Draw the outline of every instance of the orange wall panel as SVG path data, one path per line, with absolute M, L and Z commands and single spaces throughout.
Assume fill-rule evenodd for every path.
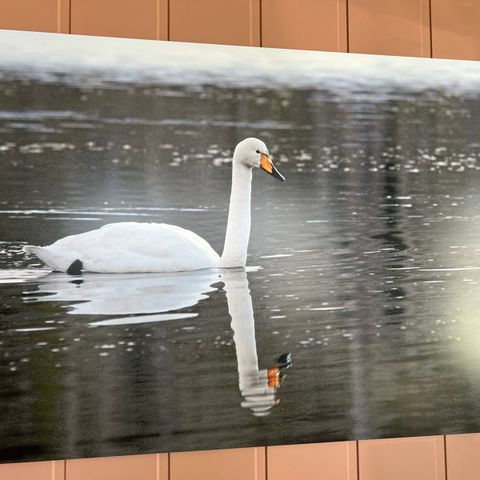
M 250 448 L 204 451 L 174 453 L 170 454 L 170 480 L 266 480 L 265 455 L 265 447 Z
M 267 458 L 268 480 L 317 480 L 325 477 L 331 480 L 357 480 L 357 468 L 356 441 L 338 442 L 314 444 L 283 446 L 267 447 Z
M 446 480 L 445 471 L 445 459 L 444 440 L 443 436 L 403 438 L 380 440 L 371 440 L 359 441 L 359 476 L 361 480 Z
M 160 39 L 167 40 L 168 31 L 168 0 L 71 0 L 71 33 L 78 34 L 148 39 Z
M 476 0 L 431 0 L 432 18 L 432 51 L 434 57 L 464 59 L 480 60 L 480 1 Z
M 176 41 L 197 42 L 219 44 L 241 45 L 260 46 L 260 0 L 170 0 L 170 40 Z
M 66 460 L 66 480 L 104 480 L 108 479 L 117 480 L 168 480 L 168 454 L 134 455 L 112 457 Z
M 429 0 L 348 0 L 349 33 L 349 51 L 356 53 L 368 53 L 392 55 L 417 56 L 429 57 L 431 53 L 430 42 L 430 27 Z
M 446 440 L 447 476 L 448 480 L 478 480 L 480 477 L 480 434 L 465 434 L 461 435 L 447 435 Z
M 261 20 L 262 46 L 268 47 L 318 50 L 347 52 L 347 19 L 346 0 L 263 0 Z
M 0 480 L 65 480 L 64 472 L 65 470 L 65 461 L 48 461 L 46 462 L 33 462 L 13 464 L 6 464 L 0 465 Z
M 70 5 L 69 0 L 0 0 L 0 29 L 7 29 L 48 32 L 61 33 L 69 33 Z

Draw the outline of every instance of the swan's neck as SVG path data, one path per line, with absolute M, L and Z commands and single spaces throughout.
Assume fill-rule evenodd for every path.
M 228 268 L 245 266 L 250 232 L 250 227 L 251 219 L 250 215 L 251 187 L 252 169 L 240 163 L 233 162 L 232 171 L 232 186 L 226 234 L 224 248 L 220 263 L 220 267 Z

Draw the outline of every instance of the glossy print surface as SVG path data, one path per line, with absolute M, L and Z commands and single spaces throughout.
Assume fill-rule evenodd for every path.
M 118 455 L 472 432 L 479 431 L 478 373 L 479 213 L 480 147 L 477 136 L 479 70 L 476 64 L 350 56 L 294 52 L 269 52 L 234 48 L 155 44 L 143 41 L 140 51 L 124 40 L 78 38 L 62 51 L 56 42 L 51 64 L 31 48 L 46 37 L 28 34 L 18 57 L 2 53 L 0 91 L 1 232 L 0 407 L 0 458 L 4 461 L 34 460 Z M 167 222 L 193 230 L 221 251 L 227 219 L 233 145 L 250 134 L 263 139 L 276 166 L 287 179 L 283 184 L 261 170 L 253 171 L 252 224 L 246 271 L 203 271 L 177 274 L 99 275 L 70 276 L 51 272 L 21 251 L 24 244 L 44 244 L 115 221 Z M 2 36 L 2 52 L 10 52 L 6 38 Z

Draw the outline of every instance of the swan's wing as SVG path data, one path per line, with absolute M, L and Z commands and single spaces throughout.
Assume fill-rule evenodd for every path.
M 44 263 L 56 271 L 66 272 L 74 261 L 78 259 L 78 253 L 68 248 L 48 246 L 49 247 L 31 246 L 24 246 L 23 250 L 28 253 L 32 253 L 38 257 Z
M 105 225 L 99 229 L 63 238 L 46 248 L 51 255 L 61 252 L 62 258 L 79 259 L 82 263 L 85 271 L 110 273 L 129 272 L 160 272 L 190 270 L 213 267 L 217 265 L 219 257 L 206 241 L 191 231 L 173 225 L 146 223 L 125 222 Z M 65 272 L 64 264 L 61 268 L 50 265 Z

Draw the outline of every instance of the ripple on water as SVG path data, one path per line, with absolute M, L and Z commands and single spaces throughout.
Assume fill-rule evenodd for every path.
M 183 314 L 179 313 L 173 314 L 140 315 L 129 317 L 122 317 L 111 319 L 92 322 L 88 324 L 90 327 L 111 326 L 123 326 L 140 324 L 145 323 L 152 323 L 196 317 L 199 314 L 193 313 L 185 313 Z
M 6 284 L 25 283 L 30 282 L 33 280 L 39 279 L 49 274 L 52 271 L 49 269 L 42 269 L 39 268 L 35 269 L 0 269 L 0 284 Z

